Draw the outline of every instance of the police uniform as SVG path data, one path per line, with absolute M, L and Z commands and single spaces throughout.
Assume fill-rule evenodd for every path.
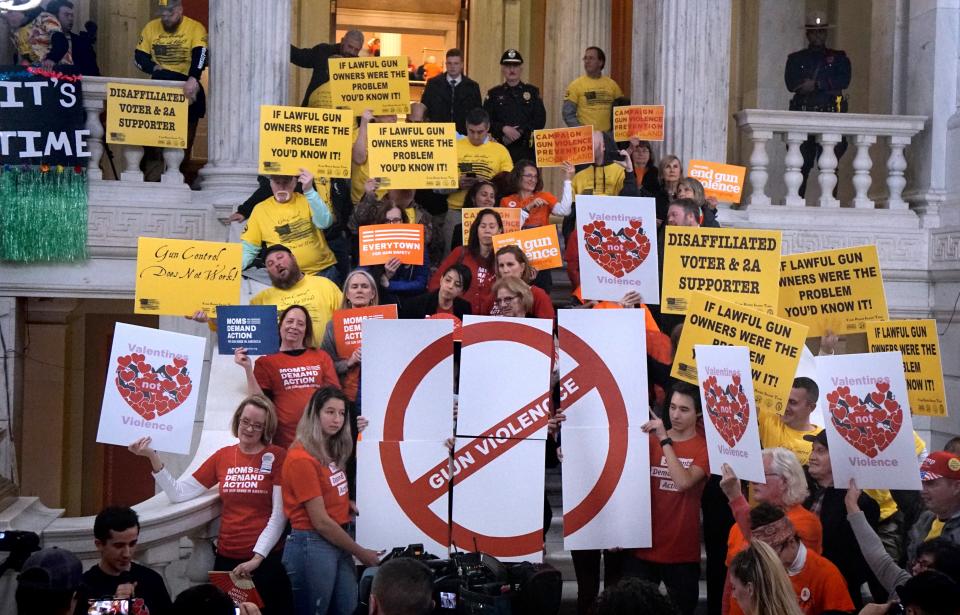
M 850 60 L 844 51 L 812 46 L 790 54 L 787 60 L 784 76 L 786 88 L 794 94 L 789 106 L 790 111 L 823 112 L 847 112 L 847 101 L 843 94 L 843 90 L 849 87 L 852 72 Z M 808 175 L 823 149 L 812 133 L 800 147 L 803 163 L 801 170 L 803 178 L 798 195 L 804 196 Z M 806 30 L 832 27 L 826 21 L 825 17 L 815 12 L 807 19 Z M 804 93 L 799 91 L 800 84 L 809 79 L 816 83 L 813 92 Z M 835 147 L 835 154 L 838 160 L 842 157 L 847 148 L 847 141 L 843 139 Z
M 503 126 L 516 126 L 521 134 L 518 139 L 505 146 L 514 162 L 524 159 L 534 161 L 534 149 L 532 143 L 532 134 L 534 130 L 544 129 L 546 121 L 545 108 L 538 88 L 530 84 L 519 82 L 515 87 L 504 83 L 489 90 L 483 106 L 491 118 L 491 134 L 499 141 L 504 142 Z M 515 49 L 509 49 L 501 56 L 501 64 L 513 64 L 518 65 L 523 63 L 522 56 Z

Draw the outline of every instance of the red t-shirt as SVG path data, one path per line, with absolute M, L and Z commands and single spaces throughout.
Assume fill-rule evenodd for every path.
M 276 445 L 286 448 L 294 441 L 298 422 L 315 389 L 328 385 L 340 388 L 340 381 L 331 358 L 327 353 L 316 349 L 309 348 L 302 351 L 289 351 L 279 352 L 258 358 L 254 367 L 254 375 L 259 385 L 272 399 L 276 407 L 278 418 L 277 430 L 273 440 Z
M 804 567 L 800 572 L 793 576 L 789 577 L 797 598 L 801 611 L 806 615 L 818 615 L 826 611 L 851 612 L 855 609 L 843 576 L 832 562 L 817 553 L 808 550 Z M 731 599 L 729 615 L 744 615 L 737 601 Z
M 650 442 L 651 507 L 653 547 L 637 549 L 633 553 L 638 558 L 657 563 L 687 563 L 700 561 L 700 534 L 699 529 L 701 496 L 706 483 L 705 479 L 686 491 L 680 492 L 670 477 L 666 460 L 658 440 L 651 435 Z M 708 450 L 705 436 L 698 433 L 692 439 L 673 443 L 674 451 L 684 467 L 689 469 L 691 465 L 701 468 L 705 474 L 709 474 Z
M 281 485 L 281 477 L 287 451 L 276 445 L 269 445 L 261 452 L 251 455 L 243 453 L 238 444 L 220 449 L 212 455 L 193 473 L 193 477 L 202 485 L 208 488 L 219 483 L 219 493 L 222 504 L 221 527 L 217 548 L 219 554 L 232 559 L 250 559 L 253 555 L 253 548 L 265 528 L 272 511 L 272 500 L 273 488 Z
M 307 530 L 315 530 L 306 509 L 305 503 L 317 497 L 322 497 L 327 514 L 337 523 L 342 525 L 349 522 L 349 497 L 346 473 L 334 464 L 324 465 L 304 449 L 301 444 L 296 443 L 289 449 L 283 469 L 283 492 L 284 510 L 294 529 Z
M 557 316 L 550 297 L 544 290 L 537 286 L 531 285 L 530 288 L 533 299 L 533 303 L 529 315 L 535 318 L 553 319 Z M 480 313 L 495 316 L 501 315 L 501 312 L 492 295 L 490 295 L 487 299 Z
M 548 192 L 537 192 L 525 198 L 521 198 L 519 194 L 514 194 L 503 197 L 500 202 L 500 207 L 517 208 L 524 208 L 530 203 L 538 198 L 542 199 L 547 204 L 534 207 L 528 212 L 528 218 L 524 224 L 524 228 L 530 228 L 544 226 L 549 223 L 549 217 L 554 207 L 558 201 L 554 195 Z

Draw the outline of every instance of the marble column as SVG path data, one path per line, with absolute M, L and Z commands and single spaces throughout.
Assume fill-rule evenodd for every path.
M 291 24 L 291 0 L 211 0 L 209 17 L 210 85 L 207 95 L 208 117 L 208 164 L 200 171 L 203 191 L 208 192 L 220 218 L 226 218 L 256 187 L 259 136 L 258 123 L 260 106 L 266 104 L 286 104 L 289 69 L 289 51 Z
M 930 0 L 925 2 L 911 2 L 909 6 L 906 41 L 907 65 L 903 114 L 929 116 L 926 129 L 914 138 L 908 151 L 912 187 L 903 196 L 921 216 L 924 227 L 933 228 L 943 225 L 960 225 L 960 180 L 956 172 L 960 159 L 960 86 L 957 79 L 960 74 L 960 7 L 955 0 Z
M 660 148 L 660 155 L 675 154 L 683 160 L 698 159 L 725 161 L 727 154 L 728 106 L 730 83 L 730 51 L 731 5 L 730 0 L 635 0 L 633 18 L 633 52 L 631 100 L 635 104 L 663 104 L 665 108 L 665 138 Z
M 4 296 L 0 298 L 0 333 L 3 337 L 3 344 L 0 350 L 4 353 L 8 376 L 0 379 L 0 494 L 5 493 L 4 485 L 18 481 L 18 477 L 14 439 L 14 409 L 12 403 L 17 398 L 19 391 L 16 390 L 22 370 L 22 359 L 17 359 L 18 353 L 22 351 L 22 341 L 18 335 L 18 314 L 16 297 Z

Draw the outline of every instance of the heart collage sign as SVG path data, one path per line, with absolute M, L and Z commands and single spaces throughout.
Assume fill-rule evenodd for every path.
M 710 463 L 711 474 L 722 475 L 722 464 L 729 464 L 740 478 L 759 483 L 765 483 L 750 363 L 749 350 L 743 346 L 728 346 L 696 345 L 694 348 Z
M 152 447 L 159 451 L 184 454 L 189 452 L 198 400 L 199 377 L 202 371 L 206 342 L 205 338 L 119 323 L 115 327 L 113 343 L 101 411 L 97 442 L 126 446 L 141 437 L 150 436 L 153 440 Z
M 912 420 L 900 351 L 875 353 L 816 357 L 817 381 L 820 386 L 820 405 L 824 410 L 825 428 L 827 432 L 834 484 L 845 488 L 853 477 L 861 489 L 920 489 L 919 465 L 914 445 Z
M 653 198 L 618 197 L 579 195 L 577 199 L 577 236 L 580 257 L 581 289 L 584 300 L 601 300 L 618 301 L 631 291 L 639 292 L 645 303 L 659 304 L 659 277 L 657 257 L 656 204 Z

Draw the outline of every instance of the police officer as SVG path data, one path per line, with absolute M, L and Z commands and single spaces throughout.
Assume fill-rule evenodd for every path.
M 807 48 L 788 55 L 784 78 L 787 89 L 794 94 L 789 107 L 791 111 L 836 112 L 847 112 L 847 101 L 842 91 L 849 86 L 851 78 L 851 63 L 844 51 L 827 48 L 825 44 L 830 26 L 824 11 L 814 11 L 809 14 L 805 25 L 806 35 L 809 44 Z M 800 147 L 803 158 L 802 174 L 803 180 L 798 195 L 804 196 L 808 174 L 823 150 L 811 134 Z M 848 146 L 844 138 L 835 148 L 836 157 L 840 159 Z
M 516 49 L 508 49 L 502 55 L 500 62 L 504 83 L 489 90 L 483 106 L 491 118 L 491 134 L 507 148 L 514 162 L 525 159 L 534 160 L 534 151 L 532 141 L 532 131 L 544 128 L 546 121 L 546 113 L 538 88 L 521 81 L 523 58 Z

